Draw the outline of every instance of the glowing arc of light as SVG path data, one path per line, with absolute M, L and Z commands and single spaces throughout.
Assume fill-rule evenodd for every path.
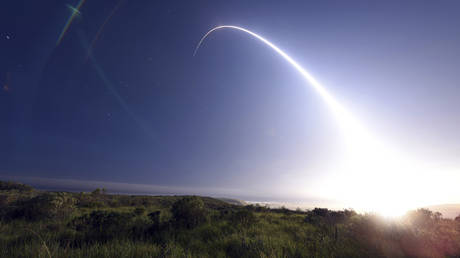
M 224 25 L 215 27 L 210 30 L 202 37 L 197 45 L 193 54 L 195 56 L 200 47 L 206 38 L 212 33 L 217 30 L 222 29 L 232 29 L 242 31 L 252 36 L 261 41 L 275 51 L 293 66 L 307 81 L 316 91 L 323 99 L 331 109 L 336 116 L 339 121 L 339 124 L 347 130 L 348 132 L 353 131 L 353 135 L 361 134 L 361 136 L 368 135 L 366 131 L 363 126 L 358 123 L 347 110 L 340 105 L 331 95 L 314 77 L 292 58 L 287 54 L 275 45 L 268 40 L 261 36 L 247 29 L 238 26 L 228 25 Z

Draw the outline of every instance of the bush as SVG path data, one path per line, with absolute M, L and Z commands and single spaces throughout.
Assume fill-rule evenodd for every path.
M 184 227 L 190 229 L 207 222 L 209 220 L 208 215 L 209 217 L 208 211 L 204 208 L 204 204 L 202 200 L 195 196 L 190 197 L 185 197 L 180 200 L 175 202 L 172 207 L 172 212 L 174 221 L 176 225 L 180 227 Z
M 148 214 L 148 215 L 153 225 L 153 227 L 158 228 L 159 228 L 160 224 L 160 219 L 161 213 L 160 211 L 156 211 L 154 212 Z
M 76 218 L 69 224 L 78 231 L 83 232 L 87 235 L 88 240 L 102 241 L 106 241 L 120 236 L 128 236 L 130 232 L 130 227 L 133 216 L 131 213 L 125 213 L 110 211 L 94 211 L 90 214 L 87 214 L 83 216 Z
M 315 225 L 325 224 L 328 225 L 334 225 L 342 223 L 352 216 L 356 215 L 356 212 L 352 210 L 334 211 L 324 208 L 315 208 L 315 209 L 307 212 L 307 216 L 305 218 L 305 222 Z
M 12 211 L 11 218 L 24 218 L 28 220 L 56 219 L 60 219 L 64 218 L 68 216 L 72 213 L 75 208 L 76 201 L 71 194 L 63 193 L 56 193 L 50 192 L 35 197 L 28 200 L 19 202 L 17 208 Z
M 233 223 L 247 227 L 252 225 L 256 223 L 257 221 L 257 219 L 253 212 L 249 210 L 245 209 L 243 209 L 233 214 L 232 219 L 231 219 Z
M 408 222 L 417 229 L 423 229 L 432 228 L 442 217 L 441 213 L 437 212 L 433 212 L 427 209 L 422 209 L 417 210 L 408 212 L 405 216 L 407 222 Z
M 82 193 L 84 192 L 78 194 L 78 206 L 80 207 L 93 208 L 99 208 L 106 207 L 105 196 L 101 194 L 99 189 L 97 189 L 90 194 L 86 193 Z
M 305 212 L 254 206 L 245 207 L 226 204 L 211 198 L 166 196 L 158 197 L 118 195 L 108 195 L 101 193 L 85 193 L 21 192 L 17 190 L 0 191 L 0 257 L 185 257 L 392 257 L 460 257 L 460 217 L 453 219 L 442 218 L 440 214 L 425 209 L 409 212 L 406 217 L 396 220 L 385 219 L 375 214 L 360 215 L 350 210 L 336 211 L 319 208 Z M 93 203 L 104 205 L 104 210 L 89 208 Z M 71 220 L 69 215 L 76 215 Z
M 140 216 L 144 214 L 146 210 L 145 207 L 136 207 L 134 211 L 134 213 L 136 216 Z
M 0 190 L 4 191 L 5 190 L 11 190 L 28 191 L 32 191 L 33 189 L 31 186 L 19 183 L 11 182 L 0 181 Z

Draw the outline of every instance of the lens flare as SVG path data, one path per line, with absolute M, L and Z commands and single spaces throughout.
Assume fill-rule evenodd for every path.
M 59 45 L 68 29 L 75 17 L 81 14 L 80 12 L 80 8 L 81 8 L 85 1 L 86 0 L 80 0 L 78 4 L 75 8 L 69 5 L 68 6 L 68 7 L 72 12 L 71 16 L 69 18 L 66 23 L 57 40 L 56 45 L 57 46 Z
M 120 7 L 124 0 L 120 0 L 112 10 L 108 16 L 106 18 L 102 24 L 99 28 L 90 44 L 89 45 L 85 59 L 86 60 L 88 60 L 94 48 L 95 44 L 99 38 L 100 35 L 104 29 L 105 26 Z
M 81 15 L 81 11 L 80 13 L 79 9 L 76 8 L 68 4 L 67 5 L 67 6 L 71 11 L 77 15 Z
M 154 131 L 150 129 L 150 128 L 146 122 L 138 116 L 136 114 L 130 107 L 123 97 L 120 95 L 115 86 L 111 81 L 102 68 L 96 61 L 95 57 L 90 52 L 88 56 L 97 74 L 102 81 L 107 90 L 114 96 L 117 101 L 125 111 L 139 126 L 152 140 L 156 140 L 157 138 Z M 84 48 L 88 48 L 88 41 L 83 31 L 79 30 L 78 34 L 81 43 Z
M 332 96 L 314 77 L 285 52 L 263 37 L 249 30 L 237 26 L 225 25 L 212 28 L 199 41 L 193 54 L 195 56 L 205 39 L 212 33 L 221 29 L 230 29 L 244 32 L 259 40 L 276 52 L 302 75 L 309 85 L 317 92 L 327 105 L 336 120 L 343 135 L 346 146 L 346 151 L 333 168 L 324 173 L 330 176 L 324 178 L 322 183 L 310 192 L 323 197 L 330 198 L 342 201 L 346 207 L 352 207 L 358 210 L 376 212 L 391 216 L 400 215 L 409 209 L 441 201 L 439 197 L 453 192 L 439 192 L 437 196 L 427 194 L 426 189 L 430 186 L 433 168 L 421 164 L 416 160 L 376 137 Z M 451 178 L 459 178 L 452 175 L 456 172 L 446 172 L 445 175 Z

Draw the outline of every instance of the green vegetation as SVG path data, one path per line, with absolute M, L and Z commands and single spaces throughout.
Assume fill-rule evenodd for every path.
M 0 182 L 0 257 L 232 257 L 443 257 L 460 255 L 460 217 L 454 220 L 442 218 L 441 214 L 424 209 L 409 212 L 406 216 L 398 220 L 388 220 L 372 214 L 361 215 L 351 210 L 335 211 L 317 208 L 309 211 L 278 209 L 256 206 L 237 206 L 213 198 L 190 196 L 142 196 L 110 195 L 102 188 L 89 193 L 46 192 L 35 190 L 28 186 L 12 183 Z

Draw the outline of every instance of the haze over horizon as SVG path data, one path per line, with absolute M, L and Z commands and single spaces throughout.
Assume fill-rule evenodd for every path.
M 460 109 L 460 44 L 458 2 L 389 1 L 370 3 L 358 1 L 291 2 L 287 3 L 233 2 L 220 1 L 184 3 L 109 1 L 49 1 L 45 3 L 18 1 L 1 11 L 0 49 L 2 58 L 0 62 L 0 143 L 0 177 L 36 178 L 160 186 L 175 192 L 202 192 L 219 195 L 307 200 L 340 200 L 343 192 L 352 192 L 349 198 L 376 198 L 385 209 L 407 210 L 413 206 L 460 202 L 460 191 L 456 185 L 460 177 L 459 151 Z M 350 145 L 325 103 L 292 67 L 261 43 L 237 31 L 216 32 L 209 37 L 196 56 L 191 56 L 198 41 L 212 27 L 225 24 L 238 25 L 260 34 L 285 51 L 313 75 L 344 106 L 381 141 L 393 147 L 391 155 L 409 154 L 411 162 L 389 172 L 384 165 L 387 152 L 378 157 L 366 157 L 366 149 L 357 152 L 366 164 L 359 172 L 337 166 L 349 151 Z

